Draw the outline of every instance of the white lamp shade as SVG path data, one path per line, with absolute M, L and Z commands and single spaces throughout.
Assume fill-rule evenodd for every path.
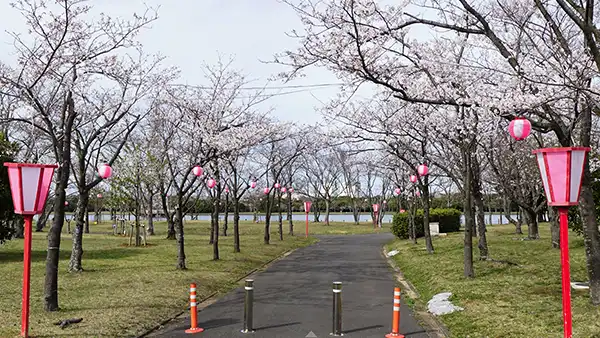
M 564 147 L 562 148 L 550 148 L 538 149 L 533 151 L 536 157 L 542 180 L 547 200 L 549 206 L 570 206 L 578 204 L 586 154 L 592 149 L 585 147 Z
M 48 194 L 49 189 L 54 171 L 58 166 L 54 165 L 31 164 L 25 163 L 4 163 L 8 170 L 11 192 L 14 208 L 14 212 L 18 214 L 29 215 L 40 214 L 44 208 Z
M 304 208 L 306 213 L 310 212 L 311 207 L 312 203 L 311 201 L 305 201 L 304 204 Z

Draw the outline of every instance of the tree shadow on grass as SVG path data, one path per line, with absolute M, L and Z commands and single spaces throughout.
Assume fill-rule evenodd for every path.
M 121 248 L 90 250 L 86 250 L 84 245 L 84 252 L 83 259 L 119 259 L 136 255 L 143 253 L 139 250 L 135 249 Z M 2 252 L 0 249 L 0 263 L 21 262 L 23 261 L 23 251 L 14 251 Z M 41 262 L 46 260 L 47 251 L 43 250 L 33 250 L 30 256 L 32 262 Z M 59 257 L 60 260 L 67 260 L 70 258 L 71 250 L 65 250 L 60 250 Z

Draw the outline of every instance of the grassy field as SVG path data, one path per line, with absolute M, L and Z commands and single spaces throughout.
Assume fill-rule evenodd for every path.
M 212 246 L 208 245 L 209 227 L 208 222 L 186 222 L 186 254 L 188 271 L 175 270 L 177 253 L 175 241 L 164 239 L 166 224 L 156 223 L 157 235 L 149 238 L 147 247 L 127 247 L 128 238 L 111 235 L 110 224 L 91 225 L 92 234 L 84 234 L 84 273 L 70 274 L 66 272 L 72 243 L 70 235 L 63 233 L 61 247 L 59 270 L 59 301 L 61 312 L 44 313 L 42 300 L 46 250 L 46 233 L 34 233 L 32 257 L 30 334 L 36 337 L 115 337 L 134 336 L 141 333 L 162 321 L 186 309 L 189 295 L 189 282 L 198 283 L 198 297 L 202 299 L 215 292 L 225 292 L 237 286 L 238 279 L 288 250 L 314 243 L 315 238 L 304 239 L 304 224 L 296 222 L 296 237 L 284 236 L 284 241 L 278 240 L 276 227 L 272 225 L 272 239 L 270 245 L 262 245 L 263 224 L 241 223 L 241 253 L 234 255 L 232 231 L 230 225 L 230 236 L 220 238 L 221 261 L 212 261 Z M 2 277 L 0 288 L 0 337 L 16 337 L 20 331 L 22 260 L 23 240 L 13 240 L 0 247 L 0 262 Z M 345 223 L 333 223 L 329 226 L 310 223 L 311 234 L 337 234 L 374 232 L 370 224 L 356 226 Z M 53 324 L 56 320 L 83 317 L 84 321 L 62 330 Z
M 520 266 L 489 262 L 476 261 L 475 266 L 476 279 L 468 280 L 463 277 L 463 233 L 456 233 L 434 239 L 435 255 L 427 255 L 422 239 L 418 246 L 399 240 L 388 246 L 388 250 L 397 249 L 400 253 L 393 257 L 406 278 L 414 285 L 421 296 L 415 305 L 422 308 L 434 294 L 441 292 L 453 292 L 451 301 L 466 310 L 441 317 L 454 337 L 524 337 L 532 338 L 562 337 L 562 310 L 560 272 L 560 251 L 551 247 L 549 226 L 543 223 L 540 227 L 541 240 L 535 241 L 515 240 L 521 237 L 514 234 L 514 227 L 507 225 L 489 227 L 487 236 L 492 259 L 512 261 Z M 600 310 L 590 305 L 586 292 L 572 292 L 572 300 L 574 337 L 600 337 Z M 571 280 L 576 281 L 587 281 L 583 239 L 570 232 Z M 479 253 L 475 247 L 475 257 Z

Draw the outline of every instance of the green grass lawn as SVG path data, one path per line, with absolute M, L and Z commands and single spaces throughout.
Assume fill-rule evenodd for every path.
M 135 336 L 187 308 L 190 282 L 198 283 L 198 298 L 202 299 L 215 292 L 225 292 L 237 286 L 238 279 L 286 251 L 315 242 L 315 238 L 304 239 L 304 223 L 295 222 L 296 237 L 287 236 L 287 223 L 284 228 L 284 242 L 278 239 L 276 222 L 271 226 L 271 245 L 262 245 L 264 224 L 241 223 L 241 253 L 233 254 L 232 223 L 227 237 L 219 237 L 221 261 L 212 261 L 212 246 L 208 245 L 209 235 L 209 222 L 186 222 L 186 257 L 188 271 L 175 270 L 177 254 L 176 241 L 165 239 L 166 223 L 156 223 L 157 236 L 149 237 L 147 247 L 127 247 L 128 237 L 111 236 L 112 228 L 106 223 L 99 225 L 90 224 L 92 234 L 84 234 L 84 244 L 83 273 L 68 274 L 67 268 L 72 242 L 64 227 L 62 237 L 59 270 L 59 303 L 62 311 L 49 313 L 43 311 L 43 285 L 47 242 L 45 233 L 34 233 L 32 254 L 30 334 L 36 337 L 111 337 Z M 15 239 L 0 247 L 1 282 L 0 287 L 0 337 L 18 337 L 20 326 L 23 241 Z M 356 225 L 345 223 L 333 223 L 329 226 L 310 223 L 310 234 L 334 234 L 369 233 L 374 231 L 370 224 Z M 56 320 L 83 317 L 84 321 L 62 330 L 53 324 Z
M 417 306 L 422 308 L 433 295 L 440 292 L 453 292 L 451 301 L 466 310 L 440 317 L 454 337 L 562 337 L 562 307 L 560 269 L 560 250 L 551 248 L 549 226 L 541 223 L 540 230 L 541 239 L 537 241 L 522 241 L 514 239 L 522 237 L 514 234 L 514 226 L 506 225 L 489 227 L 487 236 L 491 257 L 497 260 L 506 260 L 519 264 L 519 266 L 483 261 L 475 261 L 475 279 L 470 280 L 463 277 L 463 233 L 456 233 L 434 239 L 435 254 L 429 256 L 424 249 L 423 239 L 416 247 L 407 241 L 398 240 L 388 246 L 388 250 L 398 249 L 400 253 L 393 257 L 405 276 L 415 287 L 421 296 L 417 301 Z M 587 292 L 574 292 L 572 294 L 573 324 L 573 337 L 600 337 L 600 310 L 589 303 Z M 583 239 L 570 232 L 571 280 L 576 281 L 587 281 Z M 474 254 L 479 257 L 475 242 Z

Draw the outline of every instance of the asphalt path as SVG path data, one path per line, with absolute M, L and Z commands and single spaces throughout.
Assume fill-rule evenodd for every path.
M 332 304 L 333 300 L 332 283 L 337 281 L 342 282 L 342 331 L 344 337 L 382 338 L 391 331 L 394 281 L 392 272 L 381 253 L 382 246 L 393 238 L 389 233 L 364 235 L 319 236 L 320 241 L 314 245 L 294 251 L 286 257 L 275 262 L 264 271 L 254 275 L 254 333 L 242 333 L 244 304 L 244 287 L 234 290 L 198 313 L 199 326 L 206 330 L 196 334 L 188 334 L 184 332 L 190 325 L 189 317 L 180 318 L 148 336 L 153 337 L 241 337 L 280 338 L 329 337 L 332 330 Z M 429 336 L 413 317 L 409 308 L 402 301 L 400 331 L 407 338 L 425 338 Z

